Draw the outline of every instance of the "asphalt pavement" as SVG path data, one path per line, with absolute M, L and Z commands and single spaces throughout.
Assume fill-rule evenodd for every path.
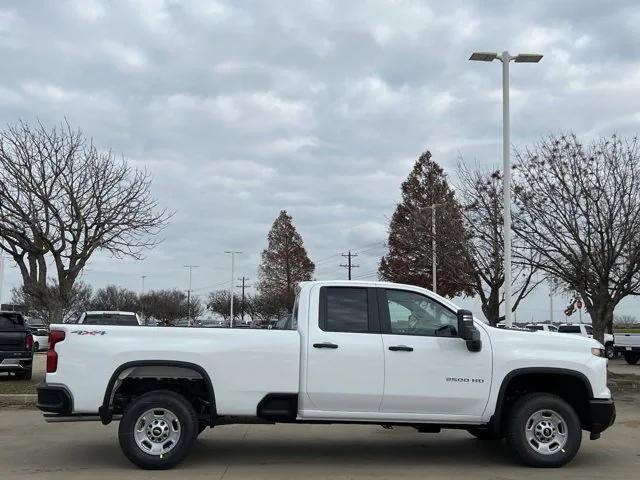
M 449 430 L 438 434 L 418 433 L 412 428 L 395 428 L 389 431 L 378 426 L 315 425 L 225 426 L 207 430 L 201 435 L 191 456 L 174 470 L 159 472 L 143 471 L 129 463 L 120 451 L 117 440 L 117 422 L 106 427 L 96 422 L 46 424 L 38 411 L 7 408 L 0 411 L 0 477 L 4 480 L 22 479 L 75 480 L 91 478 L 100 479 L 226 479 L 419 479 L 453 478 L 464 479 L 599 479 L 604 478 L 637 479 L 640 468 L 640 395 L 627 394 L 617 397 L 618 420 L 598 441 L 591 441 L 584 434 L 582 448 L 572 463 L 560 469 L 546 470 L 528 468 L 515 464 L 505 442 L 489 442 L 477 440 L 464 431 Z

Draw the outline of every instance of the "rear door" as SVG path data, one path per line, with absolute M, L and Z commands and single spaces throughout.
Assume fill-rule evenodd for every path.
M 314 410 L 321 411 L 348 412 L 378 412 L 382 398 L 384 379 L 384 357 L 375 289 L 363 287 L 321 286 L 319 296 L 318 323 L 310 322 L 308 334 L 306 392 Z

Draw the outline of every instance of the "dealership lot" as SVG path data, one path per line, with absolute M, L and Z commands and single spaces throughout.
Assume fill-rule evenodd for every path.
M 439 434 L 421 434 L 410 428 L 387 430 L 377 426 L 323 426 L 289 425 L 267 426 L 226 426 L 206 431 L 200 438 L 192 455 L 176 470 L 160 472 L 142 471 L 131 465 L 120 452 L 117 440 L 117 423 L 104 427 L 98 423 L 46 424 L 36 410 L 4 408 L 0 413 L 0 462 L 3 480 L 22 479 L 57 479 L 72 480 L 89 478 L 112 479 L 181 478 L 185 480 L 198 479 L 270 479 L 303 478 L 307 479 L 414 478 L 510 479 L 573 479 L 609 478 L 635 479 L 640 468 L 640 394 L 619 394 L 617 398 L 618 420 L 598 441 L 589 441 L 586 434 L 583 439 L 583 447 L 573 462 L 564 468 L 543 471 L 515 465 L 505 443 L 479 442 L 463 431 L 445 431 Z

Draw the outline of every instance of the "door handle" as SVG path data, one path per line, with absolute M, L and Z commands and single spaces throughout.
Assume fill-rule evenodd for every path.
M 403 345 L 399 345 L 395 346 L 390 346 L 389 349 L 391 351 L 404 351 L 409 352 L 413 351 L 413 348 L 409 346 Z
M 313 346 L 315 348 L 322 348 L 337 349 L 338 347 L 338 345 L 330 342 L 324 342 L 322 343 L 314 343 Z

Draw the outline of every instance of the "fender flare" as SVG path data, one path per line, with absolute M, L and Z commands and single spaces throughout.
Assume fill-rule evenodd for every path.
M 587 377 L 581 372 L 574 370 L 561 368 L 547 367 L 528 367 L 524 368 L 515 369 L 506 374 L 503 379 L 501 384 L 496 402 L 496 407 L 491 419 L 490 424 L 493 430 L 497 432 L 500 430 L 502 419 L 502 408 L 504 404 L 504 397 L 509 384 L 515 377 L 531 374 L 552 374 L 570 376 L 578 379 L 583 383 L 588 395 L 588 399 L 593 399 L 593 391 L 590 383 Z
M 217 415 L 215 396 L 213 385 L 207 372 L 199 365 L 189 362 L 166 360 L 142 360 L 127 362 L 116 368 L 110 378 L 105 391 L 102 405 L 98 410 L 99 415 L 101 420 L 104 425 L 110 423 L 113 417 L 113 409 L 111 403 L 111 399 L 114 387 L 120 374 L 125 370 L 136 367 L 155 366 L 159 366 L 178 367 L 195 371 L 201 376 L 205 383 L 211 403 L 210 412 L 210 423 L 213 423 Z

